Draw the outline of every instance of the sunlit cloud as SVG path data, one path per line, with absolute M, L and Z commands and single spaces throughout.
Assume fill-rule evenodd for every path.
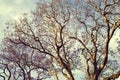
M 3 31 L 5 28 L 5 24 L 7 21 L 11 21 L 11 19 L 17 20 L 17 19 L 19 16 L 20 15 L 23 13 L 27 13 L 30 12 L 30 11 L 35 9 L 36 3 L 37 2 L 40 0 L 0 0 L 0 21 L 1 19 L 0 26 L 0 42 L 3 37 Z

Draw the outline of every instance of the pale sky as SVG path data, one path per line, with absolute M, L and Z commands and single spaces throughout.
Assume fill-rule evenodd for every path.
M 38 0 L 0 0 L 0 42 L 3 37 L 3 31 L 5 27 L 5 23 L 8 21 L 10 21 L 10 20 L 15 18 L 23 13 L 28 13 L 32 10 L 34 10 L 36 6 L 36 2 L 40 1 Z M 114 39 L 117 38 L 119 38 L 119 34 L 116 36 L 115 36 L 113 40 L 112 40 L 110 45 L 115 46 L 117 45 L 112 43 L 114 43 Z M 120 30 L 118 30 L 117 33 L 120 33 Z M 119 78 L 118 80 L 120 80 Z
M 36 2 L 40 1 L 38 0 L 0 0 L 0 42 L 3 37 L 3 31 L 5 27 L 5 23 L 8 21 L 10 21 L 10 20 L 15 18 L 23 13 L 28 13 L 32 10 L 34 10 L 36 6 Z

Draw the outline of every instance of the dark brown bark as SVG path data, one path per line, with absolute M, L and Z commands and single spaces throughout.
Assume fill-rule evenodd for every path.
M 1 78 L 2 76 L 3 80 L 5 80 L 5 76 L 1 75 L 0 76 Z
M 17 63 L 21 70 L 22 70 L 23 74 L 23 80 L 26 80 L 26 75 L 25 71 L 19 63 Z

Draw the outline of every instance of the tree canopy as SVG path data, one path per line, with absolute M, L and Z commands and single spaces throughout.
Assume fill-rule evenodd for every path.
M 76 80 L 75 75 L 81 76 L 81 74 L 74 74 L 74 70 L 83 71 L 84 76 L 84 80 L 109 80 L 118 78 L 120 74 L 120 64 L 119 60 L 120 56 L 119 57 L 120 47 L 120 39 L 116 39 L 117 45 L 112 44 L 115 46 L 114 49 L 110 45 L 111 40 L 120 32 L 120 0 L 63 0 L 51 0 L 45 1 L 41 0 L 36 6 L 36 9 L 30 14 L 24 14 L 20 17 L 18 21 L 14 21 L 10 22 L 7 26 L 9 26 L 10 30 L 6 30 L 5 37 L 2 42 L 2 47 L 0 57 L 1 60 L 0 65 L 1 72 L 0 76 L 5 80 L 43 80 L 52 77 L 56 80 L 61 80 L 60 74 L 66 80 Z

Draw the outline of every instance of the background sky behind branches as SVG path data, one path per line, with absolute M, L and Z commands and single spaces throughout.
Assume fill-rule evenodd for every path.
M 5 23 L 13 19 L 17 19 L 19 15 L 21 15 L 23 13 L 30 13 L 30 11 L 35 9 L 36 5 L 36 3 L 40 1 L 41 0 L 0 0 L 0 43 L 3 37 L 4 31 L 2 31 L 6 28 Z M 112 46 L 116 46 L 117 44 L 114 43 L 114 40 L 116 38 L 118 38 L 120 33 L 120 30 L 118 30 L 117 33 L 119 33 L 119 34 L 117 34 L 114 38 L 113 40 L 112 38 L 111 44 Z
M 3 30 L 6 28 L 5 24 L 8 20 L 9 21 L 13 19 L 17 19 L 19 15 L 21 15 L 23 13 L 30 13 L 30 11 L 35 9 L 36 5 L 36 1 L 37 2 L 40 0 L 0 0 L 0 43 L 1 41 L 4 36 L 3 34 L 4 34 Z M 119 30 L 116 32 L 117 34 L 111 42 L 111 45 L 112 47 L 118 45 L 114 43 L 114 39 L 119 38 L 120 30 Z

